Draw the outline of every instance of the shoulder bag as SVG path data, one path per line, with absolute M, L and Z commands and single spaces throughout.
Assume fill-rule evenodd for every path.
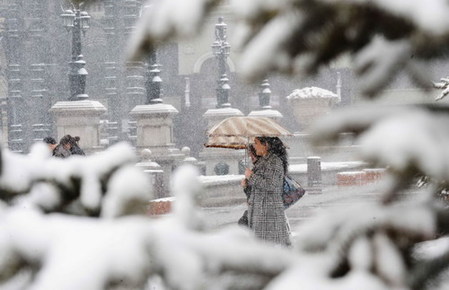
M 296 181 L 291 178 L 290 176 L 286 175 L 285 175 L 283 187 L 282 197 L 284 208 L 285 209 L 289 208 L 291 206 L 297 202 L 298 200 L 302 198 L 305 193 L 305 189 Z

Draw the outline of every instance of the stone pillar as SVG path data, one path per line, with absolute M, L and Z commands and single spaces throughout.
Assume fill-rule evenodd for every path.
M 136 164 L 137 167 L 142 169 L 145 173 L 149 175 L 153 189 L 153 194 L 154 198 L 159 198 L 163 197 L 164 191 L 164 184 L 163 171 L 161 166 L 156 162 L 152 161 L 152 153 L 150 149 L 144 149 L 141 153 L 142 161 Z
M 203 116 L 207 121 L 207 130 L 211 129 L 214 126 L 225 119 L 230 117 L 243 116 L 245 115 L 239 110 L 235 108 L 219 108 L 217 109 L 209 109 L 205 112 Z
M 306 189 L 308 194 L 321 194 L 322 192 L 322 184 L 321 163 L 321 158 L 319 157 L 314 156 L 312 157 L 308 157 L 307 160 L 307 189 Z
M 277 110 L 272 109 L 271 102 L 270 104 L 271 96 L 271 92 L 270 85 L 267 79 L 264 79 L 260 86 L 259 99 L 259 106 L 258 110 L 254 110 L 249 113 L 248 116 L 253 117 L 267 117 L 272 119 L 278 122 L 284 116 Z
M 184 154 L 184 158 L 182 162 L 184 164 L 190 164 L 196 166 L 198 166 L 198 160 L 190 155 L 191 151 L 192 150 L 188 147 L 186 146 L 181 149 L 182 154 Z
M 300 127 L 300 132 L 302 132 L 318 119 L 331 111 L 334 105 L 340 102 L 340 99 L 338 95 L 330 91 L 316 87 L 306 87 L 306 88 L 294 90 L 287 98 L 288 102 L 292 109 L 296 120 Z
M 102 149 L 100 142 L 100 116 L 106 112 L 106 108 L 98 101 L 86 100 L 82 100 L 78 101 L 61 101 L 52 106 L 50 110 L 54 115 L 57 129 L 57 136 L 60 138 L 65 135 L 69 134 L 73 136 L 80 136 L 80 146 L 87 154 L 95 152 Z
M 201 160 L 205 160 L 206 170 L 206 175 L 217 175 L 217 172 L 222 173 L 221 169 L 227 166 L 228 170 L 227 174 L 239 174 L 239 163 L 244 157 L 244 150 L 239 150 L 216 148 L 205 148 L 199 155 Z M 214 126 L 223 120 L 229 117 L 243 116 L 243 114 L 240 110 L 233 108 L 220 108 L 216 109 L 211 109 L 207 110 L 203 116 L 207 121 L 207 130 L 211 129 Z
M 169 192 L 170 177 L 172 172 L 178 164 L 183 160 L 184 156 L 180 151 L 180 150 L 174 147 L 173 138 L 173 117 L 179 112 L 172 105 L 161 103 L 157 104 L 137 105 L 130 113 L 131 116 L 136 119 L 137 125 L 137 135 L 136 146 L 137 152 L 141 152 L 142 150 L 147 148 L 151 150 L 153 160 L 160 164 L 164 172 L 164 191 L 163 196 L 168 196 Z

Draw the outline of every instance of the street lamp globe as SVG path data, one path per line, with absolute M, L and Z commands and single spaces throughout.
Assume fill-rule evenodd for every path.
M 211 46 L 213 51 L 213 54 L 216 56 L 220 55 L 221 47 L 221 45 L 219 41 L 217 40 L 215 40 Z
M 80 11 L 80 24 L 81 28 L 83 31 L 84 33 L 90 26 L 89 27 L 90 22 L 90 18 L 91 18 L 86 11 L 82 11 L 81 13 Z
M 63 26 L 69 31 L 74 26 L 75 14 L 72 10 L 68 9 L 70 10 L 65 10 L 61 15 L 61 17 L 63 21 Z
M 224 19 L 221 15 L 218 19 L 218 23 L 216 25 L 215 23 L 216 33 L 217 38 L 221 39 L 222 41 L 226 36 L 226 31 L 227 25 L 228 24 L 224 23 Z
M 215 26 L 215 40 L 211 46 L 214 54 L 218 61 L 218 73 L 217 90 L 216 88 L 217 96 L 217 108 L 225 108 L 230 107 L 229 98 L 230 89 L 229 80 L 226 74 L 226 61 L 230 54 L 230 50 L 231 46 L 227 41 L 227 37 L 226 32 L 227 25 L 224 21 L 224 17 L 219 17 L 218 22 Z
M 225 56 L 229 56 L 230 54 L 230 49 L 231 47 L 229 43 L 225 41 L 223 44 L 223 52 Z
M 71 60 L 69 63 L 70 68 L 69 73 L 69 79 L 70 95 L 69 100 L 80 100 L 85 99 L 88 97 L 85 91 L 87 72 L 85 68 L 86 63 L 83 59 L 81 34 L 84 34 L 89 27 L 90 17 L 86 11 L 81 11 L 80 7 L 76 8 L 74 6 L 73 10 L 66 10 L 60 15 L 63 20 L 64 26 L 68 31 L 72 33 L 72 47 Z

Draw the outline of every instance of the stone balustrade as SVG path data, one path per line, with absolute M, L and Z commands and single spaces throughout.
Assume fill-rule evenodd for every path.
M 204 191 L 202 198 L 198 201 L 201 207 L 221 207 L 242 204 L 246 202 L 246 197 L 240 185 L 241 180 L 245 177 L 242 175 L 215 175 L 211 176 L 200 176 L 200 180 L 203 185 Z M 356 186 L 379 181 L 383 176 L 385 169 L 377 168 L 365 168 L 366 164 L 360 161 L 356 162 L 322 162 L 321 166 L 322 182 L 323 186 Z M 170 213 L 171 203 L 176 202 L 174 197 L 162 198 L 149 201 L 148 210 L 148 215 L 158 215 Z M 290 165 L 289 174 L 304 186 L 306 186 L 308 179 L 307 164 L 297 164 L 295 165 Z
M 359 171 L 345 171 L 337 173 L 337 186 L 360 186 L 373 183 L 379 182 L 382 178 L 386 170 L 382 168 L 366 168 Z
M 165 198 L 161 198 L 152 200 L 148 202 L 147 210 L 147 214 L 151 216 L 158 216 L 170 213 L 170 212 L 172 208 L 172 204 L 175 200 L 175 198 L 173 197 L 167 197 Z

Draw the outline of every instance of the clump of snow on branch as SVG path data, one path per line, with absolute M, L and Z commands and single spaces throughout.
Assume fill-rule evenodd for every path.
M 375 166 L 388 167 L 390 173 L 400 176 L 402 181 L 407 180 L 410 184 L 416 173 L 434 178 L 438 182 L 449 180 L 449 156 L 447 152 L 447 146 L 449 146 L 449 135 L 446 129 L 449 124 L 449 119 L 446 115 L 433 112 L 426 108 L 412 107 L 378 107 L 368 106 L 337 111 L 318 122 L 313 130 L 316 144 L 327 141 L 336 140 L 339 134 L 345 132 L 353 132 L 357 138 L 357 142 L 360 146 L 360 158 L 370 162 Z
M 438 180 L 449 180 L 449 154 L 447 149 L 449 145 L 449 134 L 447 130 L 449 123 L 449 117 L 445 115 L 439 116 L 423 110 L 421 111 L 416 109 L 402 114 L 397 114 L 387 117 L 373 125 L 371 129 L 360 137 L 361 152 L 366 159 L 385 166 L 389 166 L 392 170 L 405 173 L 411 165 L 424 174 L 432 177 Z M 382 139 L 382 143 L 377 141 Z
M 90 215 L 97 215 L 101 214 L 104 197 L 108 195 L 109 203 L 117 202 L 120 198 L 132 199 L 139 195 L 139 201 L 151 199 L 151 187 L 148 183 L 141 188 L 130 191 L 128 196 L 120 197 L 115 192 L 122 194 L 129 187 L 128 183 L 116 181 L 122 179 L 129 167 L 133 167 L 137 159 L 132 148 L 125 143 L 120 143 L 111 147 L 106 151 L 87 157 L 74 156 L 69 159 L 50 158 L 46 145 L 42 143 L 36 143 L 33 147 L 29 156 L 15 154 L 4 148 L 2 155 L 2 165 L 3 173 L 0 177 L 0 198 L 6 200 L 29 206 L 34 206 L 51 211 L 86 213 Z M 138 185 L 142 180 L 146 180 L 144 173 L 134 171 L 133 177 L 127 180 L 132 184 L 136 177 Z M 110 197 L 108 191 L 113 191 Z M 115 201 L 110 200 L 115 197 Z
M 137 59 L 142 57 L 155 48 L 155 43 L 152 42 L 152 38 L 157 39 L 157 42 L 169 40 L 176 36 L 186 37 L 190 37 L 194 35 L 198 32 L 202 25 L 202 21 L 214 6 L 220 2 L 217 0 L 195 0 L 187 1 L 165 0 L 150 0 L 145 3 L 142 8 L 141 17 L 129 42 L 129 56 L 133 59 Z
M 296 251 L 299 256 L 298 263 L 272 281 L 267 289 L 361 289 L 410 289 L 408 258 L 404 258 L 403 253 L 413 245 L 418 242 L 431 239 L 437 234 L 436 219 L 433 206 L 418 203 L 407 207 L 363 206 L 352 207 L 330 211 L 303 225 L 297 229 L 298 235 L 295 243 Z M 400 237 L 400 244 L 396 239 Z
M 199 170 L 191 165 L 178 168 L 174 174 L 172 189 L 176 199 L 173 214 L 155 219 L 142 215 L 142 208 L 151 197 L 151 185 L 147 176 L 133 165 L 135 158 L 130 145 L 118 144 L 99 154 L 80 158 L 56 159 L 50 158 L 39 144 L 28 157 L 3 150 L 3 170 L 10 170 L 15 163 L 16 172 L 24 171 L 27 187 L 19 185 L 15 187 L 4 179 L 0 186 L 8 185 L 8 195 L 0 197 L 5 201 L 0 204 L 0 287 L 31 289 L 59 289 L 63 290 L 78 289 L 94 290 L 119 288 L 134 289 L 145 289 L 151 277 L 161 277 L 161 284 L 170 289 L 217 289 L 217 283 L 224 289 L 261 289 L 269 281 L 287 269 L 295 261 L 295 255 L 286 249 L 261 242 L 248 230 L 237 225 L 213 232 L 204 232 L 202 225 L 204 221 L 197 203 L 203 190 L 199 180 Z M 79 176 L 80 182 L 102 182 L 100 215 L 96 217 L 76 216 L 65 213 L 51 213 L 55 210 L 39 206 L 48 193 L 38 195 L 40 190 L 45 190 L 42 184 L 67 181 L 55 192 L 63 201 L 70 188 L 69 182 Z M 35 159 L 33 165 L 41 170 L 27 170 L 27 160 Z M 84 171 L 89 166 L 89 176 L 87 180 Z M 68 168 L 63 174 L 58 171 L 63 167 Z M 19 196 L 19 200 L 10 197 L 15 193 Z M 77 186 L 79 198 L 82 186 Z M 30 199 L 26 197 L 31 194 L 37 195 Z M 34 189 L 27 195 L 26 189 Z M 17 178 L 12 173 L 9 178 Z M 97 190 L 95 186 L 88 187 Z
M 387 175 L 382 188 L 380 203 L 377 207 L 348 209 L 338 213 L 330 213 L 298 230 L 297 246 L 306 251 L 315 253 L 319 256 L 325 252 L 333 263 L 326 273 L 331 272 L 335 275 L 342 275 L 346 278 L 363 269 L 370 269 L 362 275 L 371 279 L 362 285 L 378 285 L 382 289 L 431 289 L 440 273 L 449 267 L 448 251 L 447 247 L 439 247 L 439 251 L 428 251 L 433 246 L 431 241 L 417 247 L 421 242 L 434 239 L 447 233 L 449 228 L 445 221 L 448 215 L 447 207 L 439 200 L 432 197 L 439 195 L 438 186 L 448 183 L 449 156 L 446 151 L 449 144 L 447 106 L 432 104 L 394 106 L 367 105 L 337 110 L 317 122 L 311 129 L 314 143 L 320 145 L 339 142 L 340 133 L 352 133 L 358 146 L 360 159 L 370 162 L 373 167 L 385 167 Z M 415 196 L 417 190 L 414 186 L 417 176 L 429 177 L 429 185 L 418 192 L 425 197 L 402 203 L 395 202 L 405 198 L 405 193 Z M 416 247 L 421 255 L 413 254 Z M 351 254 L 353 247 L 357 255 Z
M 373 6 L 377 6 L 385 10 L 403 17 L 411 21 L 421 29 L 432 34 L 438 35 L 442 35 L 448 32 L 447 28 L 449 24 L 449 19 L 446 17 L 449 12 L 449 7 L 447 2 L 443 0 L 417 1 L 413 1 L 401 0 L 397 1 L 379 0 L 374 1 L 370 1 Z M 362 3 L 365 1 L 353 0 L 354 3 Z
M 249 79 L 254 79 L 263 78 L 264 72 L 273 71 L 280 71 L 286 73 L 292 70 L 291 63 L 291 57 L 287 52 L 283 50 L 283 47 L 288 40 L 294 37 L 295 31 L 290 28 L 299 26 L 304 21 L 300 12 L 292 11 L 269 21 L 259 33 L 255 34 L 253 29 L 249 29 L 246 24 L 242 28 L 237 27 L 236 35 L 233 40 L 237 48 L 242 50 L 238 66 L 240 74 Z M 266 41 L 267 38 L 273 41 Z
M 413 179 L 418 175 L 431 176 L 435 185 L 449 181 L 448 134 L 448 119 L 443 108 L 403 107 L 356 108 L 327 116 L 314 128 L 315 142 L 337 140 L 341 133 L 352 132 L 361 148 L 360 156 L 377 167 L 386 167 L 390 183 L 384 188 L 379 203 L 370 207 L 346 208 L 340 212 L 331 212 L 300 227 L 293 249 L 277 248 L 256 240 L 250 231 L 234 226 L 210 232 L 203 230 L 201 210 L 194 201 L 202 195 L 194 168 L 184 168 L 176 173 L 172 190 L 177 199 L 173 214 L 156 219 L 140 216 L 121 216 L 135 212 L 126 210 L 120 205 L 108 206 L 109 193 L 121 204 L 126 197 L 119 194 L 128 190 L 120 180 L 139 173 L 125 167 L 133 164 L 133 156 L 126 150 L 104 162 L 101 167 L 89 160 L 73 159 L 70 164 L 51 161 L 40 153 L 22 158 L 6 151 L 2 153 L 0 221 L 0 280 L 7 281 L 15 278 L 22 270 L 31 272 L 23 288 L 38 289 L 105 289 L 118 286 L 144 289 L 147 279 L 157 275 L 168 289 L 293 289 L 416 290 L 427 289 L 438 273 L 449 267 L 449 249 L 435 252 L 433 257 L 424 259 L 413 253 L 415 246 L 449 232 L 447 208 L 437 199 L 396 202 L 412 191 Z M 244 75 L 253 81 L 273 71 L 312 74 L 346 52 L 354 57 L 363 94 L 372 96 L 384 88 L 397 72 L 404 70 L 423 88 L 427 82 L 422 62 L 435 57 L 445 57 L 449 39 L 448 26 L 449 2 L 441 0 L 419 1 L 397 1 L 261 0 L 257 1 L 232 1 L 230 7 L 235 7 L 237 22 L 235 29 L 241 54 L 239 59 Z M 221 1 L 197 0 L 173 1 L 149 1 L 130 44 L 129 55 L 134 60 L 145 55 L 161 42 L 192 35 Z M 140 198 L 145 195 L 139 186 L 130 186 L 134 192 L 130 196 Z M 74 217 L 63 214 L 43 214 L 53 212 L 86 214 L 94 217 Z M 432 187 L 421 192 L 434 194 Z M 92 256 L 100 257 L 92 263 Z
M 198 177 L 199 175 L 198 169 L 192 166 L 186 166 L 179 169 L 178 174 L 173 177 L 172 184 L 172 192 L 177 192 L 177 200 L 174 205 L 174 213 L 179 223 L 183 223 L 188 228 L 194 229 L 202 227 L 202 218 L 198 206 L 199 200 L 202 198 L 203 190 L 202 186 Z
M 378 37 L 373 39 L 371 43 L 364 48 L 355 58 L 354 65 L 355 70 L 360 72 L 365 71 L 368 72 L 362 75 L 365 80 L 362 84 L 363 85 L 362 90 L 369 92 L 373 91 L 379 85 L 384 86 L 397 72 L 409 58 L 411 46 L 407 41 L 388 41 L 382 37 Z
M 101 213 L 101 217 L 110 218 L 128 215 L 139 212 L 146 212 L 146 202 L 152 197 L 150 190 L 152 190 L 152 185 L 149 178 L 144 174 L 142 174 L 141 170 L 133 166 L 125 166 L 119 169 L 114 173 L 113 178 L 109 184 L 103 203 L 103 209 Z
M 441 82 L 433 83 L 435 88 L 440 89 L 443 91 L 434 99 L 437 101 L 438 101 L 446 97 L 449 92 L 449 78 L 441 78 L 440 81 Z

